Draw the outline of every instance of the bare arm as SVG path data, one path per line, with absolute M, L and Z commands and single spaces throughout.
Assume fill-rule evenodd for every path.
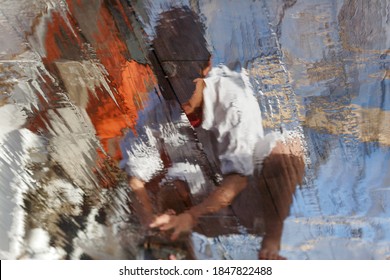
M 200 78 L 193 80 L 196 84 L 196 86 L 192 96 L 191 97 L 188 102 L 183 104 L 183 109 L 187 115 L 188 115 L 194 112 L 194 111 L 202 106 L 203 98 L 203 91 L 206 85 L 205 84 L 204 80 Z
M 247 183 L 247 177 L 236 174 L 230 175 L 225 178 L 224 179 L 220 187 L 219 187 L 208 196 L 204 201 L 188 210 L 188 213 L 196 220 L 203 215 L 216 212 L 225 207 L 229 206 L 233 201 L 236 196 L 246 187 Z

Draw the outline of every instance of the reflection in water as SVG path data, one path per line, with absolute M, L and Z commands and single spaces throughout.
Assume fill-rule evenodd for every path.
M 1 191 L 0 216 L 0 257 L 5 258 L 91 258 L 95 259 L 153 257 L 255 259 L 265 232 L 271 227 L 280 231 L 284 221 L 280 254 L 290 259 L 384 259 L 390 257 L 389 141 L 390 137 L 389 58 L 390 34 L 388 1 L 345 0 L 287 1 L 190 1 L 183 0 L 135 1 L 112 0 L 108 1 L 16 1 L 2 0 L 0 22 L 2 41 L 0 48 L 0 171 Z M 245 67 L 260 107 L 266 132 L 283 130 L 290 132 L 304 152 L 304 167 L 299 157 L 272 155 L 265 161 L 261 182 L 250 177 L 248 187 L 236 198 L 232 206 L 201 218 L 192 235 L 176 243 L 168 242 L 165 235 L 143 227 L 142 200 L 129 188 L 127 175 L 118 165 L 133 156 L 140 171 L 151 172 L 151 161 L 142 161 L 142 155 L 153 154 L 157 165 L 146 187 L 152 200 L 150 208 L 155 214 L 174 207 L 178 213 L 200 203 L 220 182 L 218 158 L 211 155 L 215 142 L 207 138 L 201 129 L 192 127 L 178 104 L 187 102 L 193 91 L 192 81 L 207 60 L 209 51 L 213 53 L 213 65 L 221 63 L 235 69 Z M 135 147 L 129 154 L 129 143 Z M 170 182 L 173 177 L 181 181 Z

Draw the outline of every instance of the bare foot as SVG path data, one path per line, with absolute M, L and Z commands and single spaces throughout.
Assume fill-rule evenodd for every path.
M 260 260 L 286 260 L 286 258 L 280 255 L 279 254 L 280 247 L 280 243 L 278 240 L 274 240 L 265 236 L 262 242 L 261 248 L 259 252 L 258 257 Z

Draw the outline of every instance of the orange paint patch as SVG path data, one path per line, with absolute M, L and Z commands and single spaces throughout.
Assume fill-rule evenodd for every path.
M 53 12 L 51 20 L 47 22 L 45 41 L 46 55 L 43 60 L 48 70 L 58 77 L 58 70 L 55 66 L 55 62 L 59 60 L 80 61 L 85 61 L 90 55 L 95 56 L 100 64 L 104 66 L 106 73 L 106 82 L 110 87 L 109 91 L 102 87 L 98 87 L 92 92 L 89 88 L 89 98 L 86 110 L 101 142 L 104 152 L 98 150 L 101 160 L 97 165 L 100 171 L 96 174 L 104 174 L 100 181 L 103 185 L 108 187 L 114 185 L 115 178 L 110 175 L 113 164 L 112 160 L 117 161 L 122 158 L 119 146 L 119 141 L 127 129 L 134 129 L 138 118 L 138 111 L 143 109 L 145 103 L 148 99 L 148 95 L 157 83 L 153 73 L 149 65 L 144 65 L 131 60 L 131 55 L 118 29 L 115 19 L 108 9 L 106 2 L 102 1 L 100 8 L 96 15 L 96 23 L 89 17 L 91 24 L 87 30 L 81 30 L 78 26 L 77 20 L 82 20 L 82 18 L 75 18 L 76 9 L 78 17 L 82 17 L 84 11 L 88 10 L 89 2 L 67 0 L 69 12 L 64 18 L 63 14 Z M 132 33 L 132 27 L 121 4 L 118 0 L 114 5 L 126 26 Z M 34 127 L 35 131 L 44 125 L 45 120 L 40 118 L 38 127 Z M 93 53 L 85 49 L 87 44 L 93 47 Z M 114 98 L 109 95 L 113 92 Z M 92 38 L 90 43 L 87 38 Z
M 69 14 L 65 20 L 60 13 L 53 13 L 51 21 L 47 25 L 47 32 L 45 38 L 46 56 L 45 61 L 51 70 L 55 70 L 51 67 L 55 61 L 61 59 L 71 60 L 71 56 L 79 53 L 78 60 L 82 60 L 83 41 L 79 38 L 93 38 L 94 42 L 89 42 L 94 46 L 97 57 L 108 73 L 107 79 L 111 90 L 114 94 L 114 101 L 106 90 L 97 87 L 94 93 L 90 93 L 89 102 L 86 109 L 102 143 L 104 150 L 116 159 L 120 159 L 120 153 L 117 139 L 123 135 L 123 131 L 128 128 L 133 129 L 138 119 L 138 110 L 143 109 L 143 103 L 147 101 L 148 92 L 155 86 L 156 80 L 149 65 L 143 65 L 128 59 L 131 55 L 118 30 L 115 20 L 103 2 L 98 12 L 95 27 L 96 31 L 88 36 L 83 36 L 82 32 L 92 32 L 88 30 L 83 31 L 77 28 L 77 21 Z M 68 6 L 71 13 L 76 9 L 83 10 L 89 7 L 83 7 L 83 2 L 68 0 Z M 115 2 L 115 8 L 119 10 L 129 28 L 129 32 L 133 31 L 120 2 Z M 77 32 L 76 37 L 66 22 L 70 22 Z
M 139 109 L 143 109 L 143 103 L 147 101 L 147 94 L 155 83 L 150 66 L 140 64 L 134 61 L 127 61 L 123 69 L 121 79 L 117 89 L 118 94 L 121 98 L 122 108 L 118 108 L 113 99 L 107 94 L 103 94 L 99 89 L 97 92 L 99 100 L 91 96 L 90 101 L 87 107 L 87 112 L 90 117 L 105 150 L 118 159 L 119 146 L 116 152 L 112 154 L 113 149 L 108 146 L 109 140 L 123 136 L 124 129 L 128 128 L 133 129 L 136 124 Z M 115 141 L 117 146 L 117 141 Z

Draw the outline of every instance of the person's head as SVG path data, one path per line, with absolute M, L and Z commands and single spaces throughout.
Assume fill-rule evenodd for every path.
M 161 13 L 155 30 L 156 34 L 152 42 L 155 52 L 151 53 L 151 61 L 156 64 L 155 69 L 161 68 L 161 65 L 157 65 L 159 61 L 170 62 L 172 63 L 164 63 L 164 66 L 171 65 L 176 65 L 179 72 L 172 76 L 167 73 L 161 73 L 157 72 L 158 79 L 162 89 L 163 96 L 168 99 L 175 99 L 175 95 L 183 104 L 191 97 L 193 90 L 193 80 L 197 78 L 206 76 L 211 68 L 210 59 L 210 54 L 205 37 L 205 28 L 198 14 L 188 7 L 176 7 L 168 11 Z M 167 76 L 169 81 L 174 88 L 167 84 Z M 177 75 L 177 78 L 172 77 Z

